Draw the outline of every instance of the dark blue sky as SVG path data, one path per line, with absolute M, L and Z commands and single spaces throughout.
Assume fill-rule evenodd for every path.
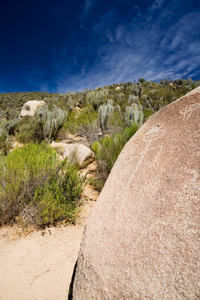
M 139 78 L 158 81 L 164 78 L 186 78 L 190 77 L 194 80 L 200 79 L 200 1 L 188 0 L 128 0 L 55 0 L 9 0 L 1 2 L 0 15 L 0 92 L 42 91 L 55 92 L 79 91 L 90 88 L 128 81 L 133 81 Z

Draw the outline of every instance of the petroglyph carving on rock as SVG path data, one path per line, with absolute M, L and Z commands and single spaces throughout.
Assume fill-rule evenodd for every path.
M 200 292 L 200 221 L 199 217 L 200 205 L 199 161 L 200 153 L 199 124 L 200 110 L 200 87 L 162 109 L 150 118 L 140 129 L 125 146 L 117 160 L 88 220 L 80 249 L 74 283 L 73 300 L 108 299 L 112 300 L 131 299 L 152 299 L 157 300 L 198 299 Z

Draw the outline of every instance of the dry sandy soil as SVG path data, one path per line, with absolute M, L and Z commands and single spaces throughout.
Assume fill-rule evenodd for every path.
M 88 200 L 83 205 L 79 219 L 76 225 L 49 228 L 42 231 L 34 231 L 30 229 L 25 232 L 21 233 L 21 229 L 17 227 L 5 227 L 0 229 L 0 300 L 57 300 L 67 300 L 69 287 L 75 263 L 77 259 L 79 249 L 86 221 L 95 202 Z M 90 195 L 95 193 L 89 186 L 85 192 L 90 200 L 92 197 L 97 198 L 97 195 Z

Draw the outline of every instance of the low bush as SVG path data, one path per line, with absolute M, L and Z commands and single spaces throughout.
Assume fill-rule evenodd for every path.
M 44 138 L 43 131 L 39 123 L 38 123 L 36 118 L 24 117 L 20 120 L 16 130 L 17 133 L 15 137 L 21 143 L 27 144 L 33 142 L 33 143 L 37 142 L 41 142 Z
M 9 151 L 11 147 L 11 142 L 10 138 L 7 133 L 6 128 L 6 122 L 3 122 L 0 126 L 0 149 L 6 156 Z
M 155 112 L 151 109 L 145 109 L 144 112 L 144 119 L 146 120 Z
M 77 114 L 74 112 L 70 112 L 68 115 L 67 121 L 65 122 L 63 127 L 66 131 L 71 133 L 74 134 L 79 134 L 87 137 L 90 142 L 93 143 L 96 138 L 96 136 L 98 132 L 97 119 L 98 121 L 98 112 L 93 109 L 92 106 L 88 105 L 82 110 Z
M 100 140 L 93 143 L 92 148 L 95 154 L 95 158 L 97 163 L 98 168 L 97 169 L 97 174 L 98 178 L 99 188 L 100 190 L 102 188 L 110 172 L 117 158 L 124 146 L 128 141 L 135 133 L 138 129 L 138 126 L 139 125 L 135 124 L 131 126 L 126 128 L 120 133 L 115 134 L 111 137 L 105 137 Z
M 120 107 L 116 106 L 115 109 L 114 113 L 113 113 L 109 122 L 108 131 L 107 129 L 106 133 L 108 132 L 113 135 L 122 131 L 125 127 L 125 116 L 124 112 L 121 112 Z
M 11 223 L 17 215 L 22 223 L 30 223 L 37 226 L 45 224 L 53 224 L 62 219 L 66 219 L 66 221 L 74 221 L 76 216 L 77 208 L 80 203 L 81 192 L 87 178 L 80 175 L 76 166 L 71 164 L 66 160 L 60 163 L 57 153 L 44 144 L 30 144 L 24 147 L 16 149 L 11 152 L 6 156 L 0 155 L 0 224 Z

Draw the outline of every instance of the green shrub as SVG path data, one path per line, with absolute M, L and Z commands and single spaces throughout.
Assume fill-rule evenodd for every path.
M 6 130 L 6 122 L 3 122 L 0 126 L 0 151 L 1 149 L 6 156 L 11 147 L 11 142 Z
M 77 206 L 80 202 L 80 198 L 83 186 L 85 182 L 86 178 L 80 176 L 77 168 L 65 160 L 60 164 L 57 153 L 44 144 L 30 144 L 24 147 L 16 149 L 7 156 L 0 156 L 0 224 L 11 222 L 15 216 L 19 216 L 22 222 L 38 225 L 53 223 L 61 219 L 66 218 L 69 220 L 74 220 Z
M 78 171 L 77 166 L 70 163 L 65 160 L 65 161 L 58 166 L 55 172 L 53 172 L 51 177 L 49 181 L 42 187 L 36 188 L 34 197 L 33 202 L 38 208 L 40 214 L 42 218 L 45 223 L 54 223 L 55 220 L 66 219 L 70 221 L 74 221 L 76 209 L 80 203 L 80 200 L 84 185 L 86 181 L 86 176 L 81 177 Z
M 42 127 L 41 127 L 36 118 L 24 117 L 20 120 L 16 130 L 17 131 L 16 138 L 20 143 L 29 144 L 27 143 L 36 142 L 40 142 L 45 139 L 44 138 Z
M 91 107 L 93 106 L 86 106 L 85 109 L 81 110 L 77 115 L 75 112 L 70 112 L 68 116 L 67 120 L 64 124 L 63 128 L 67 131 L 73 134 L 79 134 L 87 137 L 91 143 L 96 139 L 96 134 L 98 131 L 97 125 L 98 113 Z
M 105 137 L 100 140 L 93 143 L 92 148 L 95 154 L 95 158 L 97 163 L 98 168 L 97 169 L 98 176 L 99 188 L 102 188 L 117 158 L 124 146 L 128 141 L 135 133 L 138 129 L 138 126 L 139 125 L 135 124 L 125 129 L 120 133 L 115 134 L 111 137 Z
M 5 125 L 5 121 L 4 123 L 0 125 L 0 149 L 4 148 L 3 147 L 3 144 L 5 141 L 7 137 L 7 135 Z
M 65 122 L 63 127 L 68 131 L 74 134 L 76 133 L 80 133 L 84 127 L 86 127 L 90 124 L 96 121 L 98 117 L 98 113 L 91 107 L 93 106 L 86 106 L 85 109 L 81 110 L 77 115 L 73 110 L 73 112 L 69 112 L 67 120 Z
M 119 111 L 117 107 L 115 107 L 115 110 L 111 117 L 110 121 L 109 122 L 109 133 L 113 135 L 114 134 L 123 131 L 121 130 L 125 128 L 124 116 L 124 112 L 123 114 L 120 110 Z
M 75 133 L 74 125 L 76 128 L 76 122 L 77 118 L 76 113 L 75 111 L 69 111 L 68 114 L 67 118 L 64 123 L 63 126 L 63 127 L 67 132 L 71 133 Z
M 146 120 L 155 112 L 151 109 L 145 109 L 144 112 L 144 119 Z

